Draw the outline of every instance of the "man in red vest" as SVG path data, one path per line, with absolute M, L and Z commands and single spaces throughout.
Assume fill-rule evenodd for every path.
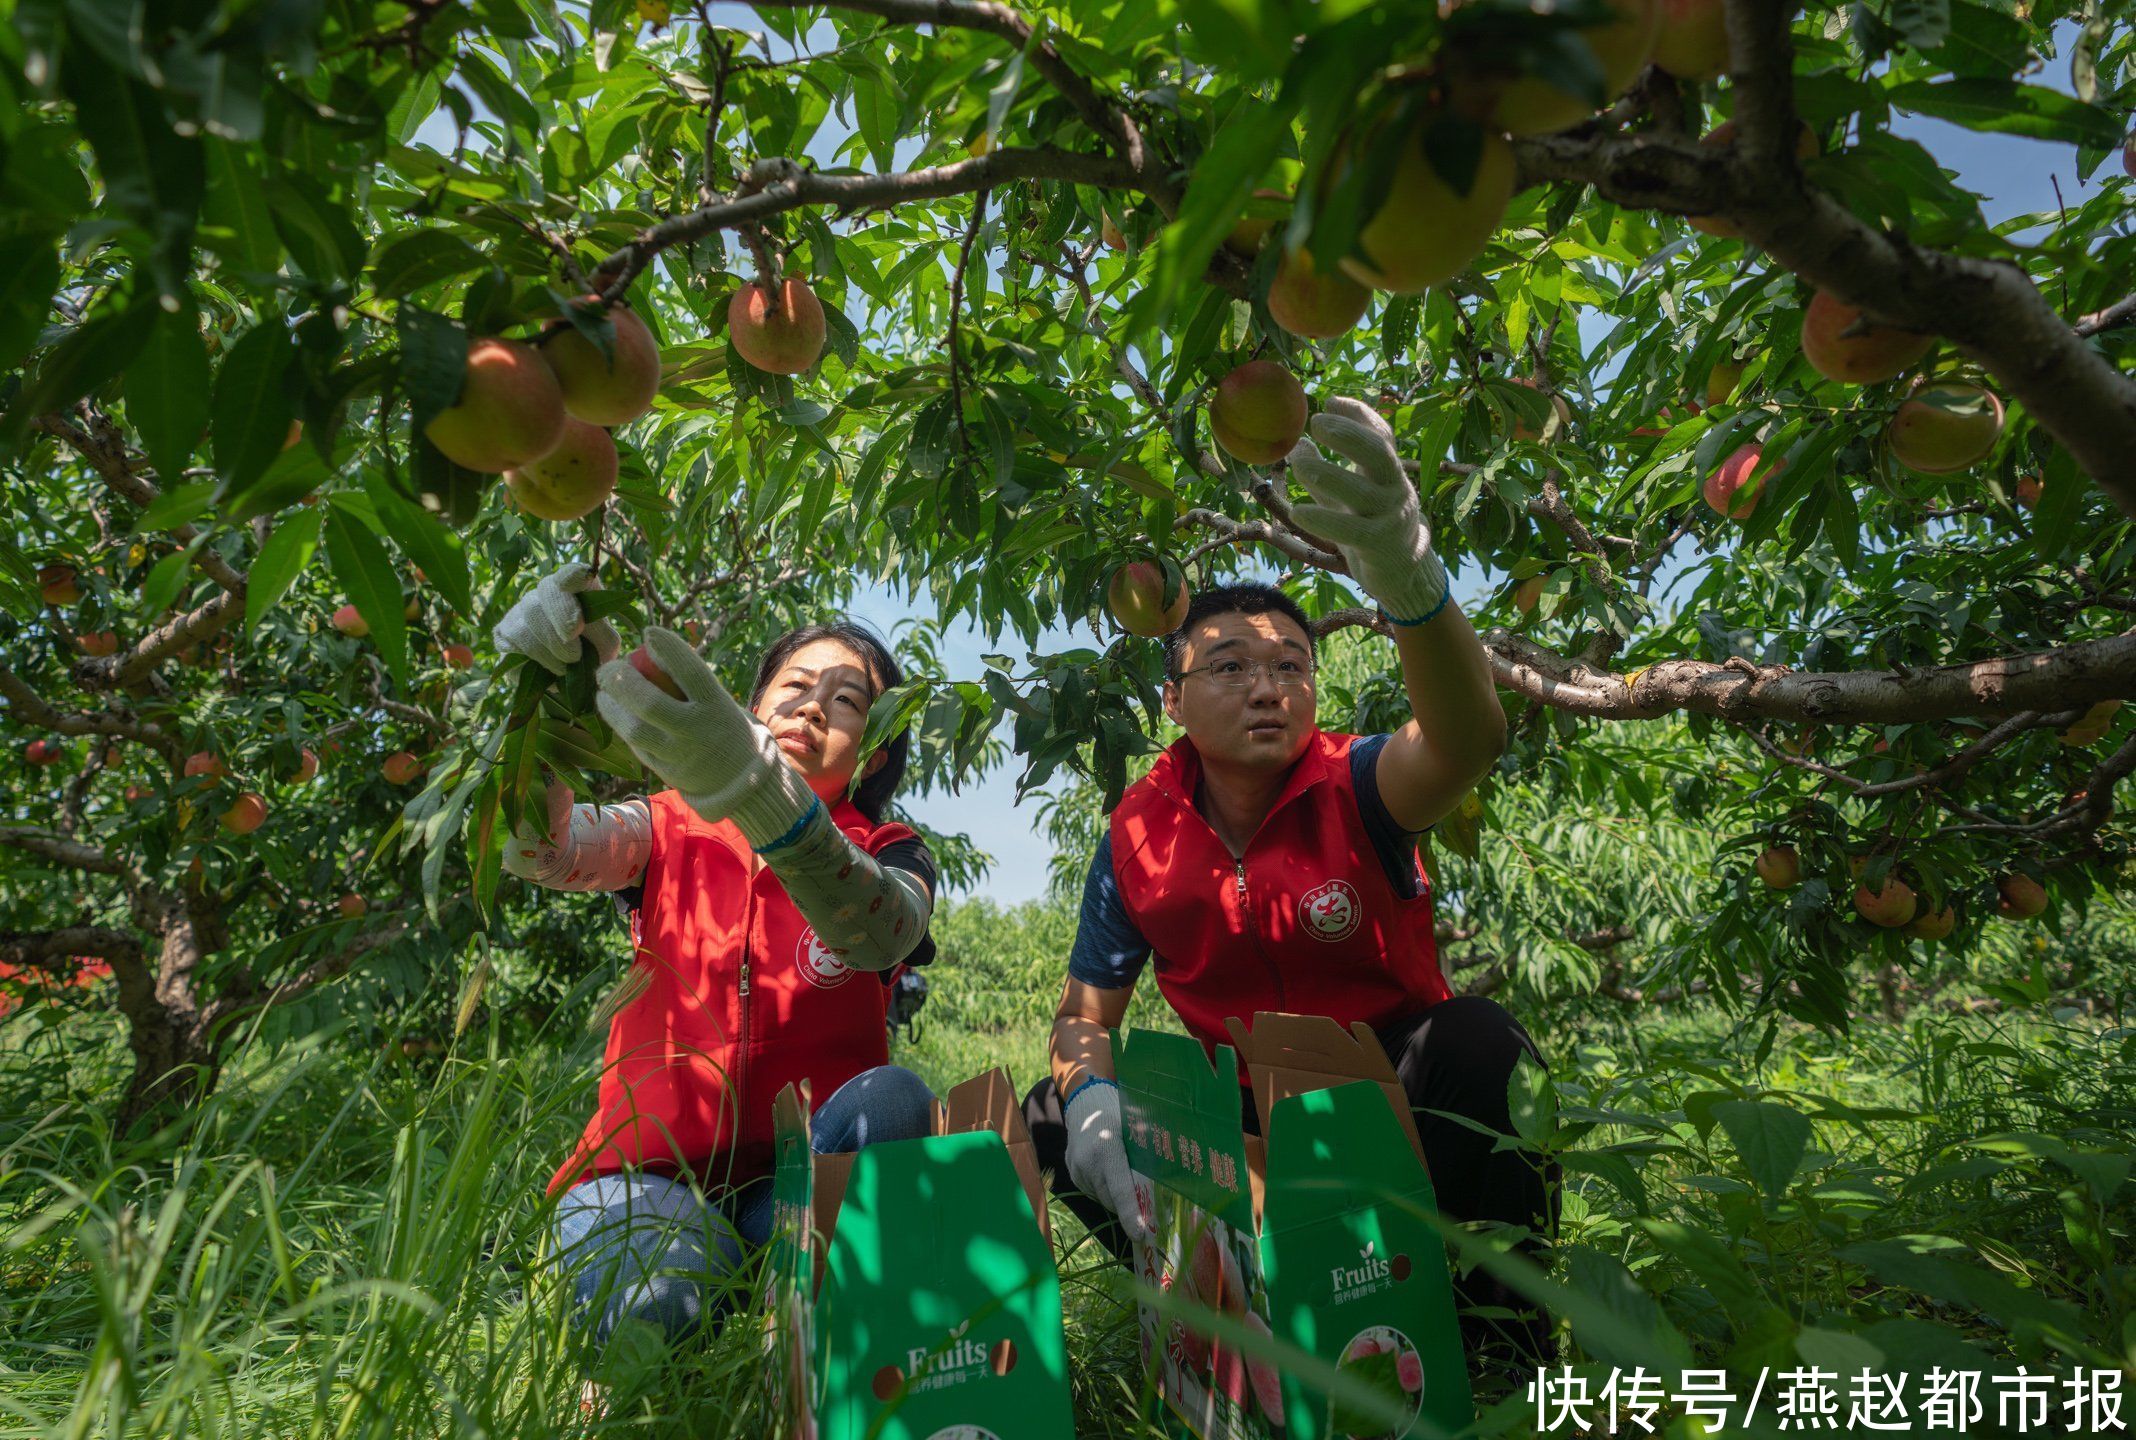
M 1051 1038 L 1052 1073 L 1026 1100 L 1027 1117 L 1055 1191 L 1117 1255 L 1146 1225 L 1136 1212 L 1106 1031 L 1121 1025 L 1144 967 L 1187 1028 L 1209 1048 L 1226 1041 L 1225 1020 L 1265 1010 L 1320 1014 L 1373 1026 L 1408 1091 L 1440 1206 L 1449 1217 L 1521 1227 L 1534 1254 L 1555 1227 L 1555 1176 L 1448 1113 L 1509 1135 L 1508 1081 L 1521 1059 L 1543 1060 L 1514 1017 L 1487 997 L 1454 997 L 1437 964 L 1429 882 L 1416 855 L 1416 838 L 1466 796 L 1502 751 L 1506 726 L 1480 640 L 1454 604 L 1387 424 L 1367 405 L 1333 399 L 1287 462 L 1315 502 L 1295 508 L 1299 527 L 1334 544 L 1392 629 L 1413 717 L 1397 732 L 1362 737 L 1321 731 L 1315 723 L 1314 632 L 1299 606 L 1275 587 L 1245 583 L 1202 591 L 1166 644 L 1165 711 L 1185 732 L 1121 798 L 1088 872 L 1079 927 Z M 1539 1316 L 1502 1326 L 1464 1313 L 1470 1350 L 1507 1347 L 1522 1366 L 1547 1359 L 1549 1330 Z M 1526 1308 L 1515 1294 L 1477 1269 L 1456 1288 L 1465 1308 Z

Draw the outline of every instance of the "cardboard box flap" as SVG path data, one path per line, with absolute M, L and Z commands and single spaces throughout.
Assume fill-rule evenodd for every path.
M 811 1113 L 808 1082 L 804 1079 L 782 1087 L 774 1099 L 773 1112 L 773 1129 L 775 1137 L 797 1131 L 806 1136 Z
M 1000 1136 L 1007 1148 L 1040 1231 L 1051 1244 L 1047 1196 L 1023 1112 L 1021 1097 L 1004 1068 L 997 1067 L 956 1085 L 934 1104 L 934 1133 L 992 1132 Z
M 1019 1191 L 1002 1136 L 984 1128 L 867 1147 L 853 1154 L 845 1202 L 832 1239 L 820 1305 L 819 1350 L 827 1396 L 820 1433 L 829 1440 L 989 1433 L 1031 1440 L 1072 1440 L 1072 1409 L 1060 1316 L 1059 1279 L 1050 1247 L 1010 1201 Z M 894 1407 L 894 1420 L 885 1425 L 885 1405 Z
M 1198 1040 L 1184 1034 L 1134 1029 L 1111 1031 L 1129 1164 L 1138 1173 L 1171 1187 L 1239 1229 L 1250 1229 L 1253 1222 L 1236 1062 L 1229 1047 L 1218 1047 L 1213 1064 Z
M 1420 1159 L 1400 1143 L 1401 1128 L 1379 1085 L 1358 1079 L 1285 1097 L 1275 1110 L 1266 1149 L 1267 1178 L 1264 1205 L 1264 1235 L 1312 1224 L 1356 1210 L 1360 1199 L 1436 1209 L 1433 1189 Z
M 1379 1083 L 1420 1164 L 1424 1162 L 1421 1142 L 1405 1090 L 1371 1027 L 1360 1020 L 1346 1030 L 1330 1017 L 1257 1011 L 1250 1030 L 1233 1016 L 1225 1023 L 1247 1068 L 1264 1135 L 1272 1132 L 1276 1104 L 1291 1097 L 1361 1080 Z

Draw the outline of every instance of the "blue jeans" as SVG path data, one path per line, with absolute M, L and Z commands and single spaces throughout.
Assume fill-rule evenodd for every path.
M 766 1176 L 709 1197 L 688 1179 L 637 1171 L 610 1173 L 575 1186 L 560 1199 L 554 1222 L 554 1251 L 558 1265 L 571 1280 L 578 1320 L 592 1320 L 596 1340 L 605 1343 L 621 1321 L 633 1319 L 652 1324 L 672 1343 L 727 1307 L 733 1297 L 730 1278 L 748 1253 L 768 1240 L 772 1219 L 772 1183 Z M 873 1143 L 921 1137 L 929 1133 L 931 1090 L 911 1071 L 888 1065 L 867 1070 L 844 1084 L 817 1108 L 811 1122 L 811 1148 L 818 1154 L 851 1152 Z

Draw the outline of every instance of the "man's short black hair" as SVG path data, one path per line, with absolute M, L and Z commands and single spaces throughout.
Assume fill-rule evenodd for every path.
M 1255 615 L 1275 614 L 1290 618 L 1304 633 L 1309 654 L 1316 648 L 1311 621 L 1295 600 L 1275 586 L 1257 582 L 1238 582 L 1200 590 L 1193 595 L 1180 627 L 1167 636 L 1165 642 L 1165 669 L 1167 678 L 1174 681 L 1180 677 L 1184 650 L 1190 633 L 1203 621 L 1213 616 L 1227 614 Z

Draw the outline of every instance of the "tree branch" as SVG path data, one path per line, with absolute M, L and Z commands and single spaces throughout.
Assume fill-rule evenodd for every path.
M 38 416 L 32 428 L 60 439 L 85 459 L 113 491 L 143 509 L 153 504 L 162 492 L 136 467 L 117 426 L 85 401 L 77 412 L 84 424 L 78 425 L 58 413 Z M 195 554 L 194 564 L 218 586 L 242 598 L 244 578 L 211 549 L 204 547 Z M 191 545 L 200 533 L 191 524 L 180 524 L 167 532 L 182 545 Z
M 34 826 L 0 824 L 0 844 L 19 849 L 66 868 L 116 876 L 126 874 L 125 868 L 117 859 L 95 846 L 66 838 Z
M 0 665 L 0 697 L 8 700 L 8 714 L 17 724 L 67 735 L 97 735 L 127 740 L 149 747 L 175 768 L 183 752 L 178 742 L 161 727 L 116 707 L 98 712 L 63 712 L 45 701 L 5 665 Z
M 1624 676 L 1548 649 L 1496 627 L 1482 637 L 1496 683 L 1543 705 L 1606 720 L 1641 720 L 1685 710 L 1739 722 L 1755 718 L 1819 724 L 1905 723 L 2038 710 L 2053 715 L 2108 699 L 2136 697 L 2136 631 L 2050 650 L 1903 671 L 1795 672 L 1784 667 L 1678 659 L 1662 661 Z M 1312 626 L 1316 638 L 1357 626 L 1391 634 L 1379 616 L 1361 608 L 1325 613 Z
M 607 302 L 618 300 L 653 257 L 670 248 L 795 209 L 821 205 L 847 211 L 976 192 L 1025 179 L 1053 179 L 1110 189 L 1141 189 L 1136 171 L 1119 160 L 1042 147 L 999 149 L 986 155 L 921 170 L 880 175 L 832 175 L 805 170 L 790 159 L 759 160 L 749 173 L 762 184 L 755 192 L 704 206 L 651 225 L 596 266 L 596 276 L 610 276 L 602 295 Z
M 1064 97 L 1093 132 L 1100 136 L 1129 166 L 1135 177 L 1131 187 L 1148 194 L 1168 220 L 1177 216 L 1180 195 L 1164 161 L 1149 148 L 1137 124 L 1125 110 L 1099 94 L 1094 84 L 1070 66 L 1050 41 L 1031 46 L 1031 23 L 1009 7 L 984 0 L 827 0 L 832 7 L 874 15 L 894 23 L 956 27 L 993 35 L 1027 54 L 1033 67 Z M 812 6 L 821 0 L 761 0 L 767 5 L 785 9 Z
M 1321 550 L 1270 522 L 1233 520 L 1214 511 L 1197 507 L 1179 515 L 1178 526 L 1204 528 L 1215 532 L 1214 538 L 1191 553 L 1190 558 L 1223 545 L 1267 544 L 1300 563 L 1342 574 L 1347 574 L 1347 566 L 1340 556 Z
M 68 962 L 78 958 L 101 959 L 115 967 L 141 964 L 145 950 L 140 939 L 129 932 L 98 926 L 75 926 L 40 932 L 0 932 L 0 965 L 57 972 L 72 970 Z
M 226 994 L 207 1007 L 203 1028 L 212 1028 L 248 1012 L 270 1008 L 296 998 L 328 980 L 343 974 L 363 957 L 396 942 L 408 933 L 408 926 L 398 921 L 370 930 L 310 965 L 294 976 L 269 988 L 254 987 Z

